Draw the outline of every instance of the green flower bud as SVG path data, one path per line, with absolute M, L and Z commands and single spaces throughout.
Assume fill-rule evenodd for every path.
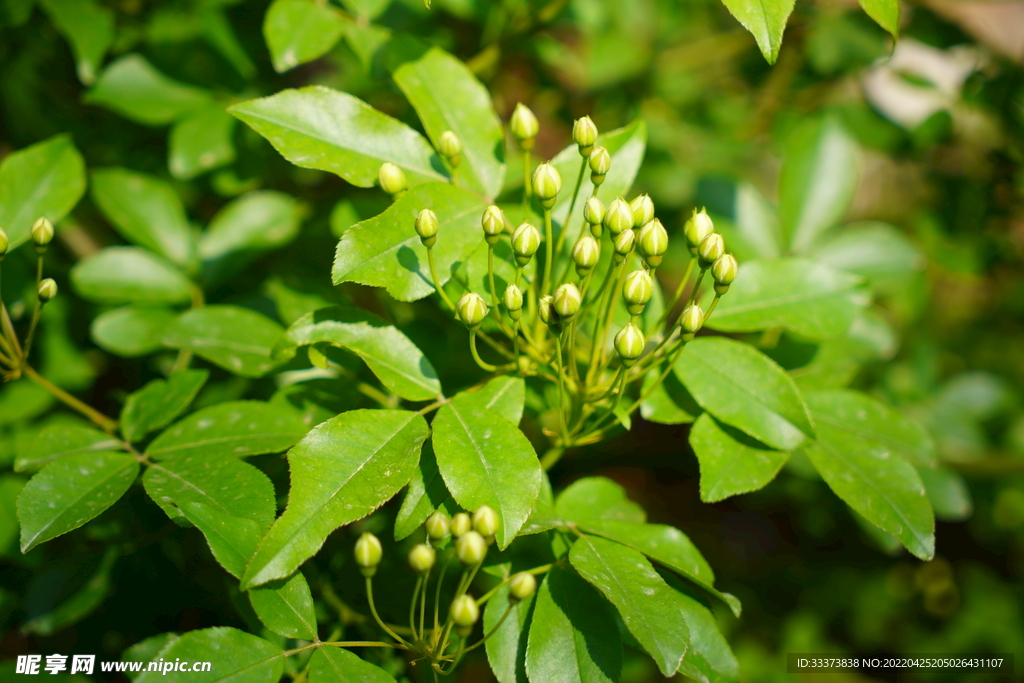
M 509 581 L 509 588 L 508 597 L 509 601 L 514 603 L 528 599 L 535 594 L 537 586 L 536 578 L 531 574 L 527 572 L 519 572 L 511 577 Z
M 41 281 L 38 290 L 38 294 L 39 300 L 43 303 L 49 302 L 51 300 L 57 295 L 58 289 L 54 280 L 50 278 L 46 278 Z
M 364 532 L 359 538 L 355 544 L 354 553 L 356 562 L 359 566 L 362 573 L 365 577 L 371 577 L 375 574 L 382 557 L 382 547 L 378 538 L 373 534 L 369 532 Z
M 507 286 L 502 299 L 503 304 L 510 318 L 514 321 L 520 320 L 522 316 L 523 299 L 523 295 L 520 289 L 514 283 Z
M 9 246 L 9 240 L 7 235 L 5 231 L 0 227 L 0 260 L 2 260 L 6 254 L 7 250 Z
M 693 216 L 684 224 L 684 234 L 688 247 L 692 254 L 696 254 L 699 246 L 704 239 L 714 231 L 713 223 L 710 217 L 706 214 L 706 209 L 702 209 L 699 214 L 694 208 Z
M 738 271 L 738 265 L 736 259 L 730 254 L 724 254 L 715 261 L 711 269 L 712 275 L 715 281 L 714 291 L 720 295 L 725 293 L 736 278 Z
M 699 244 L 698 251 L 699 263 L 702 268 L 707 268 L 720 257 L 724 255 L 724 239 L 719 233 L 711 233 Z
M 571 253 L 577 274 L 583 276 L 590 272 L 597 265 L 600 255 L 600 247 L 598 241 L 593 237 L 589 235 L 582 235 L 574 246 Z
M 610 203 L 604 216 L 604 225 L 614 237 L 632 228 L 634 224 L 633 219 L 633 213 L 629 204 L 619 197 Z
M 35 249 L 37 253 L 41 254 L 45 252 L 49 243 L 52 241 L 54 234 L 54 228 L 50 221 L 43 216 L 35 221 L 31 229 L 31 237 L 35 245 Z
M 573 132 L 573 140 L 578 146 L 580 154 L 585 157 L 589 156 L 596 141 L 598 136 L 598 129 L 588 115 L 574 121 Z
M 645 270 L 635 270 L 626 276 L 623 284 L 622 293 L 627 305 L 628 312 L 632 315 L 640 315 L 651 298 L 653 290 L 653 282 L 651 276 Z
M 555 291 L 553 298 L 553 305 L 554 309 L 563 321 L 568 321 L 572 319 L 579 310 L 582 302 L 582 298 L 579 290 L 576 285 L 570 283 L 566 283 L 559 286 Z
M 512 238 L 512 246 L 517 263 L 520 267 L 525 267 L 539 248 L 541 241 L 541 236 L 539 230 L 534 226 L 528 223 L 523 223 L 514 232 Z
M 596 197 L 591 196 L 587 201 L 584 207 L 584 215 L 585 219 L 593 231 L 593 226 L 601 226 L 606 212 L 604 204 Z M 600 237 L 600 232 L 595 235 L 595 237 Z
M 406 177 L 401 168 L 389 162 L 385 162 L 380 168 L 378 174 L 378 182 L 381 188 L 387 193 L 391 195 L 395 195 L 403 191 L 407 188 L 407 182 Z
M 488 309 L 486 304 L 481 296 L 472 292 L 463 295 L 458 301 L 456 307 L 457 314 L 460 320 L 471 330 L 478 328 L 488 313 Z
M 500 235 L 504 232 L 505 218 L 503 211 L 495 205 L 490 205 L 484 212 L 482 216 L 481 222 L 487 243 L 493 245 L 500 239 Z
M 492 540 L 501 524 L 497 514 L 490 506 L 482 505 L 473 513 L 473 524 L 474 530 L 487 540 Z
M 470 516 L 464 512 L 459 512 L 452 517 L 451 524 L 451 533 L 456 538 L 460 538 L 472 529 L 472 521 Z
M 638 249 L 645 259 L 649 267 L 655 268 L 661 264 L 665 252 L 668 246 L 668 234 L 660 220 L 655 218 L 641 229 L 638 236 Z
M 414 546 L 409 553 L 408 560 L 411 568 L 418 574 L 427 574 L 436 562 L 436 551 L 430 545 L 420 543 Z
M 684 339 L 692 339 L 694 335 L 702 326 L 704 321 L 704 317 L 702 309 L 698 304 L 694 303 L 687 307 L 683 312 L 680 320 L 680 324 Z
M 454 599 L 450 607 L 450 615 L 456 631 L 460 636 L 465 637 L 471 633 L 473 627 L 479 618 L 479 608 L 474 599 L 467 594 L 462 594 Z
M 465 565 L 470 566 L 474 566 L 481 563 L 484 559 L 487 553 L 487 543 L 483 536 L 478 532 L 474 530 L 469 530 L 458 538 L 455 545 L 456 555 L 459 561 Z
M 562 320 L 554 308 L 552 295 L 544 295 L 538 302 L 538 314 L 542 322 L 550 327 L 556 333 L 561 330 Z
M 591 170 L 591 180 L 595 186 L 600 186 L 604 181 L 606 174 L 609 172 L 611 164 L 611 158 L 607 149 L 601 146 L 595 146 L 591 152 L 589 158 L 589 163 Z
M 438 141 L 438 151 L 453 167 L 457 167 L 461 163 L 462 155 L 462 147 L 460 142 L 456 135 L 451 131 L 445 131 L 440 137 Z
M 635 198 L 630 204 L 630 208 L 633 214 L 633 224 L 637 227 L 642 227 L 651 222 L 654 218 L 655 209 L 653 202 L 646 193 Z
M 450 530 L 451 522 L 447 515 L 442 510 L 437 510 L 428 517 L 425 523 L 425 528 L 427 536 L 431 541 L 438 542 L 444 539 L 448 534 Z
M 532 179 L 533 192 L 538 197 L 543 207 L 549 209 L 554 206 L 562 183 L 560 175 L 556 168 L 549 163 L 542 163 L 535 170 Z
M 627 368 L 632 367 L 643 352 L 646 342 L 645 338 L 641 330 L 634 324 L 630 322 L 617 333 L 614 339 L 614 345 L 623 365 Z
M 439 225 L 436 215 L 431 209 L 424 209 L 419 212 L 415 222 L 415 229 L 423 244 L 428 247 L 432 247 L 436 242 L 436 237 Z
M 622 263 L 632 250 L 635 242 L 635 235 L 632 230 L 625 230 L 614 238 L 613 242 L 615 251 L 614 260 L 616 264 Z
M 537 119 L 531 110 L 521 103 L 518 103 L 515 108 L 510 121 L 510 127 L 513 134 L 516 138 L 521 149 L 525 151 L 529 151 L 533 148 L 536 135 L 538 134 L 539 126 Z

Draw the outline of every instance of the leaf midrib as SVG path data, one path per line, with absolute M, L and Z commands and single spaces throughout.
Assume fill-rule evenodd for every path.
M 151 448 L 147 450 L 147 455 L 152 455 L 168 453 L 192 448 L 203 447 L 216 444 L 229 443 L 233 441 L 242 442 L 249 440 L 256 440 L 268 438 L 279 438 L 292 436 L 298 434 L 300 439 L 303 433 L 297 432 L 262 432 L 258 434 L 239 436 L 239 435 L 219 437 L 203 440 L 190 442 L 187 444 L 176 444 L 172 447 L 168 447 L 155 449 Z

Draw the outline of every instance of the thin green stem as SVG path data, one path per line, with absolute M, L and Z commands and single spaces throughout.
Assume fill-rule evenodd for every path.
M 424 578 L 421 574 L 417 578 L 410 603 L 409 618 L 409 624 L 412 635 L 414 641 L 421 641 L 422 633 L 418 634 L 416 628 L 416 621 L 415 617 L 418 598 L 422 588 L 425 593 Z
M 28 365 L 24 365 L 21 370 L 34 382 L 70 407 L 83 414 L 105 431 L 113 435 L 116 431 L 118 422 L 104 415 L 55 385 L 40 375 L 35 369 Z
M 380 617 L 376 609 L 373 597 L 372 577 L 366 577 L 365 583 L 367 599 L 373 618 L 384 631 L 399 643 L 403 645 L 408 649 L 410 647 L 410 643 L 401 637 L 386 624 Z
M 621 400 L 624 390 L 627 373 L 622 373 L 619 379 L 617 392 L 612 403 L 604 414 L 600 415 L 591 429 L 593 431 L 598 429 L 607 418 L 614 418 L 614 412 Z
M 564 247 L 567 234 L 568 234 L 575 203 L 584 178 L 587 167 L 587 158 L 583 157 L 579 173 L 577 177 L 568 211 L 562 225 L 562 229 L 559 236 L 557 247 L 554 252 L 560 255 Z
M 428 263 L 431 275 L 435 289 L 448 307 L 453 311 L 455 311 L 455 306 L 441 285 L 441 282 L 437 274 L 434 256 L 432 247 L 427 247 Z
M 499 368 L 482 360 L 479 355 L 476 344 L 476 340 L 477 330 L 470 330 L 469 338 L 471 353 L 474 360 L 480 368 L 488 372 L 496 372 Z
M 551 282 L 554 251 L 553 238 L 552 215 L 551 209 L 544 208 L 545 248 L 545 261 L 544 270 L 543 291 L 545 295 L 551 293 L 552 289 L 552 282 Z
M 510 603 L 499 620 L 479 641 L 468 647 L 464 647 L 455 653 L 456 661 L 462 656 L 484 644 L 502 625 L 516 605 Z
M 598 335 L 603 319 L 603 310 L 605 306 L 609 290 L 609 284 L 615 275 L 615 271 L 619 268 L 619 264 L 610 264 L 600 289 L 600 297 L 598 307 L 595 314 L 591 339 L 591 357 L 587 373 L 586 380 L 588 384 L 595 369 L 598 361 L 598 355 L 603 353 L 603 337 L 599 339 Z M 586 307 L 581 313 L 586 311 Z
M 408 650 L 408 647 L 397 643 L 388 643 L 376 641 L 323 641 L 319 644 L 323 646 L 330 646 L 343 648 L 354 647 L 381 647 L 397 649 Z
M 692 274 L 692 271 L 697 262 L 697 257 L 693 256 L 689 261 L 683 276 L 670 302 L 665 305 L 662 312 L 652 330 L 659 330 L 663 325 L 681 297 L 684 290 Z
M 558 378 L 559 404 L 559 419 L 561 435 L 563 443 L 567 436 L 567 427 L 566 423 L 564 395 L 565 391 L 564 386 L 564 374 L 562 360 L 562 344 L 564 335 L 564 331 L 556 340 L 556 366 Z
M 443 580 L 453 557 L 453 549 L 449 546 L 438 578 L 435 590 L 434 611 L 434 623 L 432 635 L 432 649 L 436 649 L 438 645 L 437 640 L 440 628 L 439 615 L 439 610 L 441 593 Z

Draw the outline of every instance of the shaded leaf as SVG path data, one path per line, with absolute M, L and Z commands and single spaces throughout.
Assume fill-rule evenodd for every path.
M 80 589 L 49 611 L 33 618 L 20 628 L 24 633 L 42 636 L 49 636 L 75 624 L 92 614 L 103 602 L 110 590 L 111 584 L 111 571 L 118 557 L 118 550 L 114 547 L 108 547 L 97 568 L 85 584 Z
M 427 441 L 424 445 L 417 470 L 413 474 L 401 507 L 395 519 L 394 536 L 397 541 L 409 536 L 435 511 L 451 498 L 438 468 L 431 441 Z
M 323 56 L 339 41 L 345 30 L 346 23 L 344 15 L 332 6 L 307 0 L 275 0 L 268 9 L 263 22 L 263 34 L 269 48 L 275 70 L 280 73 Z
M 182 314 L 164 332 L 162 339 L 164 344 L 173 348 L 193 351 L 201 357 L 233 373 L 247 377 L 260 377 L 274 368 L 278 364 L 271 359 L 271 351 L 284 329 L 276 322 L 252 310 L 228 305 L 215 305 L 189 310 Z
M 74 53 L 79 80 L 86 85 L 92 84 L 102 64 L 103 59 L 115 38 L 114 13 L 93 0 L 40 0 L 43 7 L 56 27 L 68 41 Z
M 267 527 L 252 519 L 235 516 L 194 500 L 183 500 L 178 507 L 182 515 L 196 526 L 203 534 L 214 557 L 221 566 L 233 576 L 237 578 L 241 577 L 249 560 Z
M 177 317 L 177 312 L 166 308 L 143 308 L 128 306 L 103 312 L 93 320 L 90 329 L 90 336 L 95 343 L 105 350 L 120 356 L 129 358 L 143 356 L 163 348 L 161 340 L 164 331 Z
M 499 683 L 528 683 L 526 672 L 526 662 L 530 617 L 533 610 L 535 596 L 516 603 L 507 618 L 501 620 L 509 604 L 508 595 L 508 584 L 499 586 L 497 591 L 486 603 L 483 614 L 483 633 L 494 633 L 485 642 L 486 653 L 491 669 Z
M 698 600 L 691 596 L 675 577 L 663 573 L 663 578 L 676 592 L 677 601 L 690 633 L 690 646 L 678 671 L 689 677 L 704 683 L 737 683 L 740 679 L 739 664 L 726 639 L 723 635 L 712 611 Z
M 178 639 L 178 635 L 174 633 L 164 633 L 146 639 L 126 649 L 122 654 L 120 662 L 141 662 L 145 665 L 156 657 L 159 652 Z M 125 673 L 131 680 L 135 680 L 140 674 L 141 672 L 126 671 Z
M 216 627 L 191 631 L 170 642 L 158 655 L 165 661 L 174 661 L 178 659 L 194 662 L 212 662 L 211 670 L 202 672 L 186 671 L 146 671 L 135 680 L 141 683 L 212 683 L 216 681 L 230 681 L 234 683 L 276 683 L 282 675 L 284 666 L 284 654 L 279 647 L 261 638 L 230 627 Z
M 701 501 L 716 502 L 737 494 L 758 490 L 772 481 L 789 457 L 789 453 L 770 449 L 765 445 L 736 429 L 722 424 L 706 413 L 698 418 L 690 432 L 689 441 L 700 464 L 700 479 Z
M 71 280 L 76 292 L 82 297 L 95 302 L 113 304 L 133 303 L 146 304 L 180 304 L 190 300 L 193 286 L 187 276 L 172 264 L 155 254 L 137 247 L 114 247 L 105 248 L 75 265 L 71 272 Z
M 918 467 L 918 473 L 927 492 L 929 500 L 935 512 L 937 518 L 944 521 L 961 521 L 970 517 L 973 511 L 973 506 L 971 494 L 966 482 L 957 472 L 943 467 L 932 468 Z
M 395 683 L 395 679 L 382 669 L 366 661 L 348 650 L 329 646 L 324 646 L 316 650 L 310 659 L 309 672 L 310 683 Z
M 155 430 L 167 425 L 187 408 L 207 380 L 209 372 L 205 370 L 190 370 L 186 369 L 173 374 L 166 380 L 158 379 L 150 382 L 127 398 L 120 417 L 120 426 L 125 439 L 130 442 L 138 440 Z
M 294 198 L 281 192 L 262 190 L 250 192 L 234 200 L 218 212 L 201 238 L 199 244 L 199 255 L 205 261 L 216 259 L 231 252 L 247 250 L 268 250 L 287 244 L 298 234 L 300 222 L 299 204 Z
M 227 113 L 222 105 L 216 104 L 189 113 L 175 123 L 170 132 L 168 166 L 171 174 L 176 178 L 184 180 L 193 178 L 215 168 L 221 167 L 234 161 L 236 153 L 232 138 L 234 132 L 236 120 Z
M 211 94 L 206 90 L 176 81 L 161 73 L 139 54 L 132 53 L 119 58 L 107 67 L 100 76 L 94 87 L 85 94 L 84 102 L 104 107 L 138 123 L 157 126 L 171 123 L 189 112 L 209 104 L 212 100 Z

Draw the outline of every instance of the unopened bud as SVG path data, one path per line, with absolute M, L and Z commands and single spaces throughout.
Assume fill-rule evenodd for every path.
M 614 237 L 632 228 L 634 224 L 633 219 L 633 213 L 629 204 L 619 197 L 610 203 L 604 216 L 604 225 Z
M 510 121 L 510 127 L 513 134 L 516 138 L 522 150 L 527 151 L 533 148 L 535 139 L 539 129 L 539 125 L 536 117 L 530 109 L 521 103 L 518 103 L 515 108 Z
M 645 270 L 635 270 L 626 276 L 623 284 L 622 293 L 627 305 L 628 312 L 632 315 L 640 315 L 651 298 L 653 291 L 653 282 L 651 277 Z
M 9 240 L 7 235 L 5 231 L 0 227 L 0 260 L 2 260 L 6 254 L 7 250 L 9 246 Z
M 592 271 L 599 261 L 600 253 L 600 247 L 598 241 L 593 237 L 589 235 L 583 235 L 575 244 L 571 253 L 577 274 L 581 277 Z
M 615 253 L 614 260 L 617 264 L 622 263 L 632 250 L 635 242 L 635 235 L 632 230 L 625 230 L 614 238 L 614 245 Z
M 575 284 L 569 283 L 564 283 L 557 288 L 554 294 L 553 301 L 553 305 L 554 309 L 563 321 L 568 321 L 572 319 L 579 310 L 582 302 L 582 298 L 579 290 Z
M 452 517 L 451 524 L 451 533 L 456 538 L 460 538 L 472 529 L 472 521 L 470 516 L 464 512 L 459 512 Z
M 646 225 L 654 219 L 655 208 L 652 199 L 646 194 L 642 194 L 630 202 L 630 208 L 633 214 L 633 223 L 635 227 L 642 227 Z
M 680 320 L 680 324 L 684 339 L 692 339 L 694 334 L 703 326 L 704 316 L 701 307 L 695 303 L 687 307 L 683 312 Z
M 660 220 L 655 218 L 644 226 L 640 231 L 638 237 L 638 249 L 645 259 L 649 267 L 654 268 L 660 265 L 668 246 L 668 234 Z
M 54 234 L 54 228 L 51 222 L 45 217 L 41 217 L 35 221 L 31 229 L 31 238 L 35 245 L 35 249 L 37 253 L 41 254 L 45 252 L 49 243 L 52 241 Z
M 538 314 L 542 322 L 550 327 L 554 330 L 559 330 L 562 322 L 557 312 L 554 308 L 552 295 L 544 295 L 538 302 Z
M 630 322 L 617 333 L 614 339 L 614 345 L 624 367 L 628 368 L 634 365 L 643 352 L 646 342 L 645 338 L 641 330 L 634 324 Z
M 416 573 L 423 574 L 428 573 L 435 563 L 436 559 L 436 551 L 430 546 L 426 544 L 417 544 L 411 550 L 409 554 L 408 559 L 410 566 Z
M 487 543 L 483 536 L 478 532 L 474 530 L 469 530 L 457 539 L 455 546 L 457 559 L 463 564 L 469 566 L 474 566 L 481 563 L 484 559 L 487 553 Z
M 490 205 L 484 212 L 482 216 L 481 222 L 487 243 L 493 245 L 499 240 L 505 226 L 505 217 L 503 212 L 498 206 Z
M 479 618 L 479 608 L 474 599 L 467 594 L 462 594 L 454 599 L 450 607 L 450 615 L 456 631 L 459 635 L 464 637 L 469 635 L 472 631 L 473 627 Z
M 736 278 L 738 271 L 738 265 L 736 259 L 730 254 L 724 254 L 715 261 L 711 269 L 712 275 L 715 281 L 714 288 L 717 294 L 724 294 Z
M 373 534 L 369 532 L 364 532 L 355 543 L 354 554 L 356 562 L 359 566 L 362 573 L 365 577 L 371 577 L 375 574 L 382 557 L 382 547 L 378 538 Z
M 461 163 L 462 155 L 462 146 L 457 136 L 451 131 L 445 131 L 440 137 L 438 141 L 438 151 L 453 167 L 457 167 Z
M 580 154 L 585 157 L 589 156 L 598 137 L 598 129 L 588 115 L 574 121 L 573 132 L 573 140 L 578 146 Z
M 713 233 L 705 237 L 700 244 L 698 250 L 699 263 L 702 268 L 707 268 L 714 262 L 724 254 L 724 239 L 719 233 Z
M 451 522 L 448 516 L 442 510 L 437 510 L 428 517 L 425 523 L 425 528 L 427 536 L 431 541 L 438 542 L 447 537 L 450 529 Z
M 602 225 L 606 211 L 603 203 L 596 197 L 591 196 L 587 201 L 584 207 L 584 215 L 585 219 L 590 226 L 592 234 L 595 226 L 598 226 L 598 232 L 593 236 L 600 239 Z
M 510 318 L 514 321 L 520 320 L 522 316 L 523 299 L 523 295 L 519 287 L 514 284 L 508 284 L 502 298 L 502 302 Z
M 380 168 L 378 174 L 378 182 L 381 188 L 387 193 L 391 195 L 395 195 L 403 191 L 407 188 L 407 182 L 406 177 L 401 168 L 389 162 L 385 162 Z
M 41 281 L 38 290 L 38 296 L 40 301 L 44 303 L 48 302 L 57 296 L 58 289 L 54 280 L 50 278 L 46 278 Z
M 703 209 L 698 213 L 695 208 L 692 217 L 688 219 L 684 226 L 684 234 L 688 247 L 692 254 L 696 254 L 699 246 L 704 239 L 714 231 L 714 226 L 712 220 L 706 213 L 706 209 Z
M 533 191 L 540 201 L 543 207 L 549 209 L 553 207 L 555 203 L 562 184 L 561 178 L 559 173 L 555 167 L 549 163 L 542 163 L 535 170 L 532 179 L 532 183 Z
M 423 244 L 428 247 L 432 247 L 436 242 L 436 236 L 438 231 L 439 225 L 436 214 L 431 209 L 424 209 L 419 212 L 415 222 L 415 229 Z
M 486 540 L 493 539 L 499 528 L 500 521 L 495 510 L 488 506 L 482 505 L 473 513 L 473 524 L 474 530 L 482 536 Z
M 534 226 L 528 223 L 523 223 L 514 231 L 512 239 L 512 247 L 517 263 L 521 267 L 525 267 L 539 248 L 541 241 L 540 231 Z
M 488 309 L 486 304 L 481 296 L 472 292 L 463 295 L 458 301 L 456 307 L 457 314 L 460 320 L 471 330 L 479 327 L 488 313 Z
M 589 163 L 591 170 L 591 180 L 595 186 L 599 186 L 603 183 L 605 178 L 611 167 L 611 157 L 607 149 L 601 146 L 595 146 L 591 152 L 589 158 Z
M 514 603 L 528 599 L 534 595 L 536 591 L 537 583 L 536 578 L 531 574 L 527 572 L 520 572 L 510 577 L 508 596 L 509 601 Z

